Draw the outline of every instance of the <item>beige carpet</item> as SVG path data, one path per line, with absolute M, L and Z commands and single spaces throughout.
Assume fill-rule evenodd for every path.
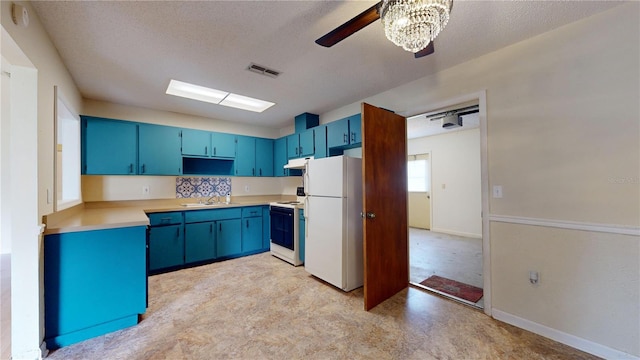
M 296 268 L 266 253 L 150 277 L 149 307 L 141 322 L 136 326 L 60 349 L 50 354 L 49 359 L 313 359 L 584 359 L 596 358 L 563 345 L 493 320 L 477 310 L 413 288 L 406 289 L 370 312 L 363 311 L 362 288 L 346 294 L 308 275 L 301 266 Z

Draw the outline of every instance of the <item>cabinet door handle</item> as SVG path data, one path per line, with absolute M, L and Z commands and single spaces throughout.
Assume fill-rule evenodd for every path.
M 303 147 L 301 145 L 299 148 L 299 154 L 301 155 L 303 151 Z
M 145 164 L 142 164 L 141 169 L 141 173 L 145 173 Z
M 262 169 L 259 169 L 259 176 L 262 176 Z
M 129 173 L 133 173 L 133 163 L 131 163 L 129 167 Z
M 252 176 L 255 176 L 255 168 L 252 168 Z
M 354 143 L 355 141 L 355 132 L 352 132 L 351 135 L 351 142 Z
M 246 222 L 246 227 L 249 228 L 249 223 L 247 219 Z
M 210 233 L 214 232 L 213 231 L 213 224 L 214 223 L 210 224 Z
M 215 147 L 214 146 L 214 151 L 213 155 L 215 156 L 217 152 L 217 148 Z
M 219 223 L 219 230 L 221 233 L 222 230 L 222 226 L 221 228 L 222 223 Z
M 177 230 L 176 237 L 179 237 L 180 231 L 180 229 L 178 228 L 175 229 Z
M 345 132 L 343 135 L 343 143 L 344 143 L 346 144 L 348 140 L 347 135 Z
M 208 155 L 208 146 L 205 146 L 205 155 Z

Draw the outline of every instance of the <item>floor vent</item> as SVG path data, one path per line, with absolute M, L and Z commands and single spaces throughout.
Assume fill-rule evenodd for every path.
M 280 74 L 280 72 L 272 69 L 267 68 L 263 66 L 252 63 L 246 68 L 250 71 L 274 78 L 278 77 Z

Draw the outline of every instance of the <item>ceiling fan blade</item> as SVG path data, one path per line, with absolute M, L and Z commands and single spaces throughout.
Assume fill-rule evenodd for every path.
M 414 57 L 417 58 L 423 57 L 431 54 L 434 53 L 434 48 L 433 41 L 431 41 L 425 48 L 415 53 L 414 52 Z
M 341 41 L 380 18 L 378 11 L 378 7 L 380 6 L 381 2 L 374 5 L 340 26 L 315 41 L 319 45 L 326 47 L 330 47 Z

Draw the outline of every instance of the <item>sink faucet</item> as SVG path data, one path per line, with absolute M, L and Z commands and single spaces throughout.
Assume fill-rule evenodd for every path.
M 218 203 L 219 201 L 219 197 L 218 195 L 214 195 L 214 196 L 209 197 L 206 202 L 209 203 Z M 215 196 L 215 201 L 213 200 L 214 198 Z

